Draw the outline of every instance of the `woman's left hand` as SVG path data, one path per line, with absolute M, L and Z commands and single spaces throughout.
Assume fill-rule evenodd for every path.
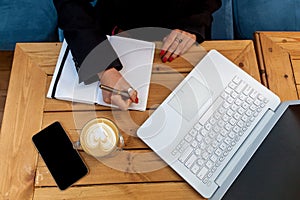
M 179 56 L 185 53 L 196 41 L 196 35 L 179 29 L 173 29 L 170 34 L 163 39 L 163 45 L 160 54 L 161 58 L 163 62 L 169 61 L 170 62 L 172 61 Z

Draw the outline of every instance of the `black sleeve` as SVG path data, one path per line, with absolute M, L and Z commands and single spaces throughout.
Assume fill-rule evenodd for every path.
M 197 10 L 193 11 L 191 15 L 186 16 L 180 19 L 178 23 L 179 28 L 188 32 L 195 34 L 197 38 L 197 42 L 200 43 L 204 41 L 204 40 L 211 39 L 211 26 L 213 19 L 212 15 L 213 13 L 214 12 L 220 8 L 222 3 L 221 0 L 210 0 L 202 1 L 196 0 L 199 2 L 191 4 L 193 3 L 190 4 L 197 8 Z M 195 8 L 191 8 L 191 10 L 194 10 Z
M 114 67 L 119 70 L 123 67 L 122 66 L 114 50 L 107 40 L 105 32 L 101 31 L 97 22 L 95 15 L 94 7 L 86 0 L 53 0 L 55 6 L 57 11 L 58 17 L 58 26 L 63 30 L 64 36 L 67 42 L 70 47 L 76 66 L 82 72 L 79 75 L 80 82 L 90 79 L 88 82 L 93 82 L 96 74 L 90 74 L 90 71 L 95 73 L 95 69 L 90 70 L 88 66 L 84 66 L 84 69 L 81 68 L 84 61 L 88 54 L 98 45 L 102 42 L 106 43 L 105 48 L 105 53 L 116 59 L 110 61 L 110 63 L 101 63 L 102 65 L 97 66 L 97 73 L 111 67 Z M 99 59 L 101 59 L 101 55 L 99 55 Z

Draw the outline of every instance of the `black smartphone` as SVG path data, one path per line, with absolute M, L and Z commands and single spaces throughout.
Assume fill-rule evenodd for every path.
M 73 148 L 73 144 L 62 126 L 60 122 L 56 121 L 33 136 L 32 140 L 37 149 L 49 170 L 56 183 L 60 190 L 65 190 L 88 173 L 88 169 L 77 150 Z

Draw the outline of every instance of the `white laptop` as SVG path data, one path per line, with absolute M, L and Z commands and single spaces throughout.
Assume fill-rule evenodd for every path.
M 247 153 L 247 159 L 250 159 L 247 151 L 253 144 L 255 140 L 257 145 L 263 141 L 264 137 L 260 136 L 262 130 L 272 118 L 277 108 L 280 104 L 280 98 L 221 54 L 215 50 L 211 50 L 205 56 L 142 125 L 137 131 L 137 135 L 155 152 L 202 196 L 206 198 L 220 199 L 222 195 L 214 196 L 225 182 L 227 189 L 241 170 L 237 171 L 236 166 L 244 157 Z M 236 175 L 232 176 L 234 170 Z M 256 141 L 258 137 L 261 141 Z M 228 179 L 230 174 L 230 184 Z M 223 195 L 226 190 L 223 189 Z

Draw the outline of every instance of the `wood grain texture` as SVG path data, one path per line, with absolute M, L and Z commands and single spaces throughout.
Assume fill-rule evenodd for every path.
M 62 43 L 26 43 L 18 44 L 15 53 L 9 88 L 7 94 L 7 104 L 4 111 L 3 124 L 0 136 L 0 150 L 4 153 L 0 154 L 0 199 L 76 199 L 164 199 L 204 199 L 185 182 L 140 140 L 136 136 L 137 129 L 188 73 L 199 60 L 205 51 L 216 49 L 244 70 L 260 81 L 258 66 L 252 41 L 241 40 L 239 41 L 208 41 L 199 46 L 195 46 L 185 57 L 177 59 L 171 63 L 162 63 L 157 54 L 154 63 L 147 109 L 145 112 L 135 111 L 124 112 L 106 107 L 67 102 L 46 98 L 46 93 L 48 89 L 59 52 Z M 119 155 L 118 159 L 113 159 L 100 162 L 81 151 L 80 153 L 90 169 L 90 173 L 66 191 L 60 191 L 56 186 L 44 162 L 38 155 L 31 141 L 31 136 L 54 121 L 60 121 L 73 142 L 77 140 L 81 129 L 86 122 L 94 117 L 106 117 L 115 120 L 125 140 L 124 154 Z
M 291 62 L 293 70 L 295 81 L 295 82 L 297 86 L 300 85 L 300 58 L 296 57 L 292 57 L 291 60 Z
M 261 69 L 264 70 L 267 84 L 268 87 L 279 96 L 282 101 L 289 100 L 294 100 L 299 99 L 298 87 L 299 73 L 299 65 L 298 61 L 300 56 L 300 32 L 257 32 L 255 35 L 256 40 L 255 43 L 258 51 L 257 52 Z
M 149 150 L 125 150 L 122 152 L 120 152 L 113 157 L 104 159 L 96 159 L 88 155 L 83 152 L 80 153 L 83 159 L 89 168 L 89 175 L 84 177 L 73 185 L 79 186 L 94 185 L 115 184 L 126 183 L 139 183 L 162 182 L 166 182 L 183 181 L 181 177 L 170 168 L 155 154 Z M 56 186 L 54 181 L 43 161 L 40 159 L 37 168 L 35 186 L 43 187 L 50 186 Z
M 4 107 L 6 99 L 6 97 L 8 86 L 10 75 L 13 58 L 14 51 L 0 51 L 0 131 L 1 133 L 1 128 L 3 116 Z
M 22 49 L 17 45 L 15 52 L 15 58 L 11 73 L 10 82 L 6 102 L 0 136 L 0 178 L 0 197 L 4 199 L 28 199 L 32 198 L 32 194 L 36 167 L 37 153 L 31 141 L 31 136 L 38 131 L 39 131 L 42 123 L 42 119 L 44 103 L 45 86 L 47 77 L 44 72 L 43 72 L 30 61 L 30 59 Z
M 184 199 L 201 200 L 205 199 L 197 193 L 186 183 L 178 182 L 180 183 L 172 182 L 170 183 L 156 183 L 134 184 L 117 184 L 109 185 L 97 186 L 75 187 L 71 188 L 64 192 L 59 191 L 57 188 L 37 188 L 34 196 L 34 200 L 42 200 L 46 199 L 57 200 L 61 199 L 68 200 L 74 199 L 95 200 L 103 199 L 118 200 L 122 199 L 123 200 L 151 200 L 155 199 L 166 200 L 180 200 Z

